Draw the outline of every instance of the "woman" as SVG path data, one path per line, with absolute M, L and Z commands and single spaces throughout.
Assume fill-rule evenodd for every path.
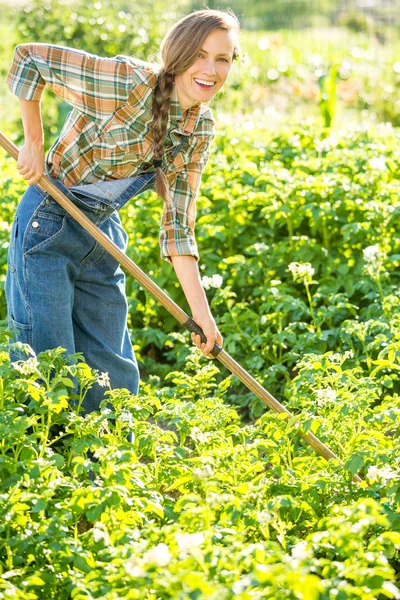
M 222 337 L 211 314 L 198 271 L 198 253 L 194 235 L 197 193 L 215 132 L 213 114 L 206 104 L 224 84 L 233 62 L 239 55 L 239 22 L 231 11 L 201 10 L 184 17 L 170 28 L 160 45 L 160 66 L 121 55 L 111 58 L 104 58 L 81 51 L 54 45 L 30 43 L 17 46 L 7 81 L 10 91 L 19 97 L 25 140 L 18 157 L 17 168 L 29 185 L 18 207 L 12 229 L 6 285 L 9 322 L 17 330 L 20 341 L 30 344 L 35 353 L 62 345 L 68 353 L 82 352 L 91 367 L 108 373 L 112 388 L 126 388 L 133 394 L 138 394 L 139 374 L 127 327 L 127 307 L 124 275 L 116 261 L 46 193 L 35 184 L 45 172 L 121 249 L 126 249 L 127 237 L 121 226 L 118 211 L 129 199 L 152 186 L 164 201 L 164 207 L 160 231 L 161 257 L 173 265 L 196 322 L 201 326 L 207 339 L 206 345 L 193 332 L 192 341 L 208 356 L 215 342 L 222 345 Z M 40 99 L 46 84 L 73 107 L 45 162 L 40 107 Z M 86 396 L 84 406 L 89 412 L 98 408 L 104 391 L 96 384 Z

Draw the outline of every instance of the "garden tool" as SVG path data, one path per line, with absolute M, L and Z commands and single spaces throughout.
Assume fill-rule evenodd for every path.
M 159 287 L 123 252 L 61 191 L 51 181 L 47 176 L 43 175 L 37 184 L 55 200 L 100 244 L 151 294 L 175 317 L 177 321 L 189 331 L 200 335 L 202 342 L 207 342 L 206 338 L 200 326 L 188 315 Z M 220 346 L 216 342 L 211 352 L 212 356 L 216 358 L 250 390 L 270 408 L 278 414 L 283 415 L 282 419 L 291 419 L 295 422 L 295 417 L 276 399 L 263 387 Z M 339 458 L 310 431 L 302 431 L 300 427 L 296 427 L 295 432 L 312 447 L 317 453 L 328 461 L 333 458 L 340 462 Z M 0 131 L 0 144 L 16 161 L 20 150 Z M 352 480 L 359 483 L 364 481 L 355 473 Z

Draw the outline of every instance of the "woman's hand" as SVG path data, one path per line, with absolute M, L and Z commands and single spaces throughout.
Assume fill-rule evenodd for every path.
M 38 182 L 41 177 L 45 172 L 45 155 L 43 142 L 26 142 L 19 151 L 17 163 L 17 169 L 23 178 L 32 186 Z
M 213 348 L 215 342 L 222 347 L 223 339 L 211 314 L 207 312 L 207 314 L 197 316 L 193 315 L 193 319 L 202 329 L 207 339 L 207 343 L 202 342 L 199 334 L 192 332 L 191 336 L 192 340 L 203 353 L 203 356 L 206 356 L 210 358 L 215 358 L 210 353 Z

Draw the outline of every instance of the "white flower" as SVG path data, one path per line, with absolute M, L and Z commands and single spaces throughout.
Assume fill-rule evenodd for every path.
M 398 587 L 391 582 L 384 582 L 382 585 L 382 589 L 386 590 L 387 591 L 392 595 L 395 600 L 399 600 L 400 598 L 400 591 Z
M 202 467 L 204 468 L 194 468 L 193 471 L 193 475 L 194 479 L 206 479 L 212 476 L 213 474 L 213 470 L 211 466 L 207 464 Z
M 136 557 L 132 556 L 125 564 L 125 569 L 127 574 L 135 578 L 143 577 L 145 575 L 145 571 L 142 567 L 137 564 L 136 565 L 137 560 Z
M 353 524 L 351 528 L 351 532 L 357 534 L 361 532 L 364 527 L 369 525 L 370 523 L 368 518 L 365 518 L 361 519 L 356 523 Z M 361 505 L 359 505 L 360 510 L 361 509 Z
M 107 530 L 105 525 L 101 522 L 97 522 L 92 529 L 92 533 L 94 540 L 96 543 L 102 540 L 106 546 L 109 546 L 111 542 L 110 537 Z
M 289 170 L 285 168 L 280 168 L 275 171 L 276 175 L 277 178 L 284 181 L 288 182 L 292 182 L 294 179 Z M 270 173 L 273 174 L 273 172 Z
M 134 420 L 132 415 L 128 410 L 124 410 L 119 417 L 119 421 L 123 423 L 127 422 L 130 426 L 134 426 L 133 425 Z
M 182 558 L 186 557 L 187 553 L 193 548 L 200 546 L 205 542 L 205 535 L 201 532 L 191 534 L 189 533 L 179 533 L 178 531 L 175 535 L 175 538 L 180 551 L 184 555 Z
M 258 242 L 254 244 L 253 247 L 257 252 L 267 251 L 269 250 L 269 246 L 266 244 L 262 242 Z
M 375 244 L 364 249 L 363 252 L 363 257 L 366 263 L 374 263 L 378 261 L 383 255 L 384 254 L 380 252 L 378 244 Z
M 210 284 L 211 278 L 207 276 L 203 276 L 201 280 L 202 287 L 207 290 L 211 287 Z
M 271 515 L 269 511 L 268 510 L 264 510 L 262 511 L 257 513 L 256 515 L 258 520 L 261 525 L 265 525 L 265 524 L 270 522 L 271 520 Z
M 211 432 L 205 432 L 201 431 L 201 429 L 196 426 L 194 426 L 191 431 L 190 436 L 193 440 L 201 442 L 206 442 L 211 435 L 212 435 Z
M 391 465 L 386 465 L 380 468 L 374 466 L 370 466 L 367 473 L 367 476 L 370 482 L 379 481 L 385 484 L 392 479 L 396 478 L 400 475 L 389 466 Z
M 104 538 L 104 532 L 99 529 L 95 527 L 92 530 L 92 534 L 94 539 L 96 543 Z
M 223 280 L 222 276 L 218 274 L 214 274 L 214 275 L 210 277 L 208 276 L 203 276 L 201 280 L 201 281 L 203 288 L 207 290 L 211 288 L 220 288 L 223 282 Z
M 241 594 L 247 587 L 251 585 L 251 578 L 249 575 L 245 575 L 240 579 L 239 580 L 234 582 L 232 586 L 232 590 L 235 595 Z
M 333 353 L 328 356 L 328 359 L 331 363 L 336 364 L 341 364 L 347 360 L 347 359 L 352 358 L 354 357 L 354 353 L 352 350 L 348 350 L 341 354 L 339 353 Z
M 288 142 L 291 146 L 296 147 L 302 146 L 301 145 L 300 136 L 299 134 L 295 134 L 288 139 Z
M 147 552 L 145 554 L 144 558 L 145 562 L 154 563 L 161 567 L 168 565 L 172 558 L 172 556 L 167 545 L 163 543 L 159 543 L 159 544 L 151 549 Z
M 319 389 L 315 390 L 315 393 L 317 397 L 317 403 L 320 405 L 326 403 L 330 403 L 335 401 L 337 397 L 337 392 L 334 390 L 330 388 L 327 388 L 323 389 Z
M 289 264 L 288 269 L 292 274 L 295 281 L 301 281 L 304 283 L 310 283 L 312 280 L 312 276 L 314 275 L 315 271 L 310 263 L 305 263 L 293 262 Z
M 110 381 L 109 376 L 107 372 L 102 372 L 104 373 L 101 373 L 97 380 L 97 383 L 102 387 L 110 387 Z
M 311 557 L 312 556 L 312 552 L 308 546 L 308 543 L 305 541 L 300 541 L 293 546 L 291 550 L 292 557 L 298 560 L 304 560 Z
M 368 166 L 372 169 L 379 170 L 386 170 L 386 162 L 384 157 L 380 156 L 381 157 L 375 157 L 371 158 L 368 162 Z
M 223 280 L 222 276 L 218 274 L 214 274 L 211 279 L 212 279 L 212 281 L 211 286 L 215 288 L 220 288 L 223 282 Z
M 19 372 L 22 374 L 26 375 L 30 375 L 36 372 L 39 365 L 38 361 L 34 358 L 29 358 L 28 360 L 24 361 L 20 361 L 11 363 L 14 368 Z
M 331 135 L 330 137 L 325 138 L 321 140 L 315 139 L 314 142 L 318 153 L 330 151 L 332 148 L 337 146 L 338 142 L 338 141 L 335 135 Z
M 100 411 L 102 415 L 107 416 L 113 412 L 108 408 L 102 408 L 101 411 Z

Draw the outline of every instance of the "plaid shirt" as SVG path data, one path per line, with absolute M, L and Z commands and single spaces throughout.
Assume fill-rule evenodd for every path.
M 132 177 L 139 174 L 154 171 L 153 161 L 152 106 L 152 92 L 156 85 L 158 65 L 121 55 L 111 58 L 104 58 L 82 51 L 55 45 L 34 43 L 18 45 L 15 49 L 14 59 L 6 80 L 10 91 L 22 99 L 39 101 L 46 85 L 73 107 L 67 118 L 57 139 L 49 151 L 46 160 L 50 175 L 67 185 L 88 184 L 100 181 Z M 169 206 L 165 202 L 160 229 L 160 240 L 161 257 L 171 263 L 170 257 L 178 255 L 191 255 L 199 259 L 194 233 L 196 201 L 202 173 L 209 157 L 210 145 L 215 135 L 215 122 L 211 109 L 200 103 L 192 106 L 183 117 L 178 98 L 177 89 L 174 83 L 164 148 L 162 168 L 169 182 L 173 204 Z

